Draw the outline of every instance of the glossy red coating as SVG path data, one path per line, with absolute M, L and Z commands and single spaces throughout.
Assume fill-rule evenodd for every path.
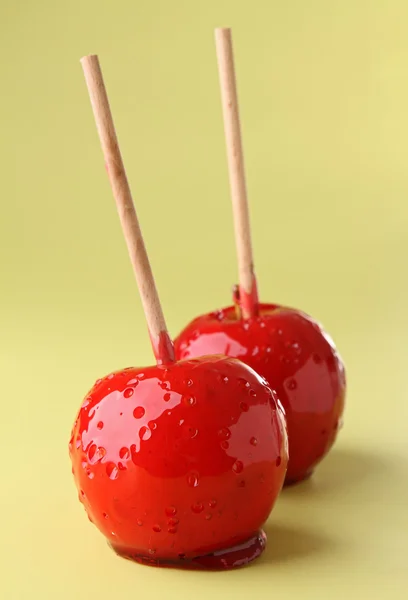
M 346 386 L 344 365 L 332 341 L 315 320 L 300 311 L 274 304 L 259 304 L 259 315 L 249 320 L 241 320 L 237 306 L 231 306 L 219 311 L 203 315 L 193 320 L 174 341 L 177 359 L 185 359 L 211 353 L 219 353 L 238 358 L 250 366 L 269 382 L 282 404 L 286 414 L 289 444 L 289 461 L 285 484 L 291 484 L 308 477 L 333 444 L 342 423 Z
M 96 382 L 83 403 L 73 427 L 69 448 L 79 497 L 90 519 L 106 537 L 114 549 L 123 556 L 148 564 L 194 568 L 229 568 L 247 563 L 262 552 L 265 542 L 261 527 L 267 518 L 282 487 L 287 467 L 287 440 L 284 413 L 264 380 L 251 369 L 236 359 L 211 356 L 166 365 L 124 369 Z

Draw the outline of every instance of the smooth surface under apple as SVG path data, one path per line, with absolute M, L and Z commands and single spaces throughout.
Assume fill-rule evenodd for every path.
M 266 379 L 281 401 L 286 414 L 289 444 L 289 461 L 285 484 L 291 484 L 308 477 L 333 444 L 342 424 L 346 387 L 345 371 L 343 363 L 332 341 L 317 322 L 300 311 L 278 305 L 260 304 L 257 317 L 246 320 L 240 319 L 239 306 L 233 306 L 195 318 L 179 335 L 175 341 L 176 357 L 181 360 L 205 354 L 219 353 L 238 358 L 250 366 Z
M 115 550 L 123 556 L 146 564 L 211 568 L 228 568 L 242 565 L 257 557 L 265 546 L 265 536 L 261 530 L 283 485 L 287 466 L 287 439 L 284 413 L 264 379 L 237 359 L 209 356 L 168 365 L 124 369 L 96 382 L 83 403 L 74 425 L 69 446 L 75 480 L 81 500 L 90 519 L 106 537 Z

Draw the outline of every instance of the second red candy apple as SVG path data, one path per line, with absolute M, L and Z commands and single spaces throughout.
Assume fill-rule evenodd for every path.
M 285 410 L 287 422 L 289 443 L 289 460 L 286 483 L 292 483 L 302 480 L 311 474 L 316 466 L 333 445 L 342 421 L 346 385 L 344 366 L 331 340 L 311 317 L 297 310 L 271 304 L 259 304 L 257 316 L 244 320 L 235 306 L 203 315 L 193 320 L 175 340 L 176 355 L 180 360 L 211 353 L 221 353 L 239 358 L 262 375 L 276 392 Z
M 230 30 L 216 30 L 216 40 L 231 192 L 239 272 L 239 285 L 234 296 L 234 305 L 196 318 L 183 330 L 175 341 L 176 355 L 180 360 L 209 353 L 220 353 L 239 358 L 263 376 L 277 393 L 287 415 L 289 445 L 289 461 L 286 483 L 292 483 L 308 477 L 333 444 L 342 423 L 346 386 L 344 365 L 332 341 L 317 322 L 301 311 L 273 304 L 259 303 L 253 264 L 248 205 L 245 179 L 231 36 Z

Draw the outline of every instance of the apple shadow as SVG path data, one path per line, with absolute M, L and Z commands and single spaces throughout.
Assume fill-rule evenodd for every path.
M 366 451 L 359 449 L 333 449 L 333 452 L 327 456 L 318 469 L 316 475 L 329 486 L 347 485 L 364 483 L 368 480 L 378 476 L 387 469 L 387 463 L 381 456 L 372 454 Z
M 334 548 L 334 543 L 327 537 L 303 528 L 297 527 L 290 527 L 286 525 L 272 523 L 266 525 L 264 528 L 268 538 L 266 550 L 257 562 L 252 563 L 259 566 L 266 565 L 271 566 L 295 560 L 300 560 L 309 556 L 319 554 L 326 553 Z
M 386 461 L 380 455 L 375 455 L 357 448 L 335 448 L 323 459 L 322 463 L 317 466 L 315 471 L 310 478 L 302 482 L 288 486 L 283 488 L 283 496 L 291 497 L 291 496 L 307 494 L 320 494 L 351 486 L 359 486 L 363 485 L 373 478 L 377 478 L 389 468 Z

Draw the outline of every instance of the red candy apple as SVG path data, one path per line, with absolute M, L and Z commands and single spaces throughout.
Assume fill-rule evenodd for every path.
M 144 368 L 131 368 L 116 372 L 96 382 L 83 403 L 74 425 L 69 446 L 75 480 L 80 498 L 90 518 L 105 536 L 118 554 L 148 564 L 211 568 L 229 568 L 245 564 L 259 555 L 265 547 L 265 535 L 261 529 L 282 487 L 287 466 L 287 440 L 284 413 L 264 380 L 254 371 L 236 359 L 214 356 L 176 362 L 173 344 L 168 333 L 120 153 L 98 59 L 92 55 L 82 61 L 108 172 L 143 305 L 157 365 Z
M 176 358 L 187 359 L 204 354 L 221 353 L 238 358 L 253 368 L 268 381 L 282 403 L 286 414 L 289 444 L 289 460 L 286 483 L 292 483 L 307 477 L 332 446 L 342 422 L 345 392 L 345 373 L 343 364 L 331 340 L 311 317 L 297 310 L 270 304 L 260 304 L 254 317 L 243 319 L 236 305 L 201 316 L 192 321 L 175 340 Z
M 223 111 L 239 273 L 239 285 L 234 296 L 235 306 L 196 318 L 184 330 L 175 341 L 176 358 L 185 359 L 204 354 L 220 353 L 239 358 L 263 376 L 277 393 L 286 413 L 289 445 L 289 460 L 286 483 L 292 483 L 303 479 L 312 473 L 314 468 L 332 446 L 342 421 L 345 392 L 345 374 L 343 364 L 332 342 L 319 325 L 312 318 L 300 311 L 277 305 L 259 303 L 253 260 L 245 177 L 231 36 L 230 29 L 216 30 L 216 39 Z
M 106 537 L 117 552 L 138 561 L 156 564 L 184 562 L 186 566 L 230 567 L 245 563 L 259 555 L 264 545 L 264 535 L 260 528 L 267 518 L 283 484 L 287 462 L 286 432 L 282 412 L 266 383 L 252 370 L 237 360 L 223 357 L 206 357 L 166 365 L 127 369 L 112 374 L 96 383 L 81 407 L 72 433 L 70 452 L 79 497 L 92 521 Z

